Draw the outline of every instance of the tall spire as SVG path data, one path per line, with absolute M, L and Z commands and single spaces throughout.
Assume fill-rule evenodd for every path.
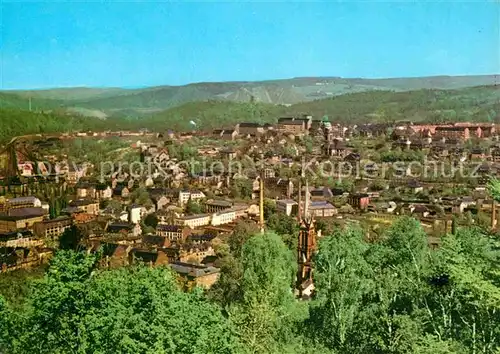
M 309 190 L 309 186 L 307 178 L 306 180 L 305 198 L 304 213 L 304 220 L 308 221 L 308 223 L 310 218 L 309 211 L 310 197 Z
M 259 177 L 259 225 L 261 232 L 264 232 L 264 183 L 262 170 Z
M 297 259 L 298 266 L 297 279 L 297 290 L 299 298 L 303 298 L 311 296 L 314 289 L 313 279 L 312 275 L 313 271 L 313 265 L 312 263 L 313 255 L 316 249 L 316 232 L 313 217 L 310 215 L 309 210 L 310 197 L 308 180 L 306 178 L 305 198 L 303 211 L 303 215 L 300 215 L 300 228 L 298 236 Z M 300 189 L 299 194 L 299 209 L 301 204 L 300 196 L 302 192 Z
M 301 206 L 302 200 L 302 182 L 300 178 L 299 177 L 298 188 L 298 192 L 299 190 L 298 197 L 298 211 L 297 216 L 299 223 L 301 223 L 303 219 L 302 210 L 302 204 Z

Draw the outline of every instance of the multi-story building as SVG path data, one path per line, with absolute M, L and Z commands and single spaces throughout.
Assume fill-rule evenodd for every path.
M 281 118 L 278 120 L 277 129 L 280 133 L 286 134 L 301 135 L 307 133 L 311 125 L 312 118 L 297 118 L 291 117 L 293 118 Z
M 206 288 L 210 288 L 218 279 L 220 275 L 220 269 L 203 265 L 199 265 L 188 263 L 177 262 L 170 265 L 173 270 L 186 279 L 188 287 L 194 286 L 198 286 Z
M 468 127 L 464 126 L 439 126 L 435 128 L 435 135 L 438 137 L 442 137 L 446 139 L 452 138 L 455 139 L 459 139 L 468 140 L 470 137 L 470 132 Z
M 58 239 L 64 232 L 66 229 L 70 228 L 73 223 L 72 217 L 67 216 L 63 216 L 50 220 L 44 220 L 33 225 L 34 232 L 37 237 L 42 238 L 54 240 Z
M 180 205 L 183 206 L 191 199 L 192 200 L 198 200 L 202 199 L 206 197 L 204 193 L 200 191 L 181 191 L 180 190 L 178 199 Z
M 239 123 L 236 127 L 235 129 L 238 133 L 239 135 L 248 136 L 257 136 L 262 134 L 265 132 L 265 128 L 259 124 L 257 123 Z
M 236 211 L 231 209 L 229 209 L 216 213 L 214 213 L 211 218 L 211 225 L 214 226 L 218 226 L 220 225 L 232 223 L 236 218 Z
M 27 230 L 16 230 L 18 231 L 13 231 L 5 233 L 0 233 L 0 247 L 25 248 L 30 248 L 34 247 L 43 246 L 43 241 L 35 237 L 31 231 Z
M 211 215 L 209 214 L 196 214 L 198 215 L 194 215 L 186 216 L 176 217 L 174 221 L 174 224 L 182 226 L 186 226 L 192 228 L 192 229 L 209 225 L 211 221 Z
M 93 198 L 91 199 L 96 198 L 96 190 L 95 185 L 87 182 L 78 182 L 75 187 L 76 189 L 76 196 L 78 199 Z
M 69 203 L 69 207 L 71 208 L 75 208 L 80 212 L 86 213 L 89 214 L 98 215 L 99 213 L 99 203 L 96 201 L 88 199 L 78 199 L 80 200 L 76 200 Z
M 171 241 L 177 241 L 184 240 L 191 234 L 191 229 L 187 227 L 183 227 L 180 225 L 176 225 L 158 224 L 156 228 L 156 235 L 166 238 Z
M 28 213 L 25 215 L 0 215 L 0 233 L 5 233 L 18 230 L 27 229 L 32 229 L 34 224 L 38 222 L 43 222 L 45 215 L 44 213 Z
M 7 205 L 7 209 L 13 209 L 32 208 L 41 208 L 42 206 L 41 200 L 33 196 L 28 196 L 30 197 L 24 197 L 12 198 L 8 200 Z
M 329 217 L 333 216 L 337 214 L 337 209 L 330 203 L 326 201 L 312 201 L 309 206 L 309 211 L 313 216 L 318 217 Z
M 349 204 L 354 208 L 362 209 L 363 210 L 367 208 L 369 203 L 370 203 L 370 198 L 368 194 L 363 193 L 360 193 L 356 194 L 350 194 L 348 197 L 348 204 Z
M 232 207 L 232 203 L 228 201 L 222 200 L 210 199 L 205 202 L 205 212 L 210 213 L 216 213 L 226 209 L 228 209 Z

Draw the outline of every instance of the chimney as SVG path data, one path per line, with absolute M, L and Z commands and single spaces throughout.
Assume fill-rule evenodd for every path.
M 301 206 L 302 200 L 302 195 L 301 197 L 302 191 L 302 186 L 300 178 L 299 180 L 299 185 L 298 192 L 299 190 L 298 199 L 298 218 L 299 224 L 302 220 L 302 204 Z
M 492 200 L 492 204 L 491 219 L 491 228 L 493 231 L 496 227 L 496 202 L 493 198 Z
M 305 197 L 304 214 L 304 218 L 307 220 L 309 217 L 309 205 L 310 201 L 309 186 L 307 178 L 306 180 L 306 184 Z
M 261 173 L 259 181 L 259 216 L 260 220 L 259 225 L 260 223 L 261 232 L 265 231 L 264 230 L 264 185 L 263 174 Z

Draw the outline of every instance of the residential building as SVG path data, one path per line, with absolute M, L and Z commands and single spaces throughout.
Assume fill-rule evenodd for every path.
M 29 248 L 34 247 L 43 246 L 43 241 L 36 238 L 30 230 L 18 230 L 4 233 L 0 233 L 0 247 L 25 248 Z
M 170 265 L 173 270 L 186 279 L 188 287 L 199 286 L 205 288 L 209 288 L 216 283 L 220 275 L 220 270 L 217 268 L 201 265 L 192 264 L 188 263 L 177 262 Z
M 82 165 L 78 166 L 73 162 L 69 162 L 67 168 L 66 179 L 69 184 L 75 184 L 82 178 L 86 176 L 86 171 L 87 169 L 85 165 Z
M 93 199 L 96 198 L 96 188 L 93 184 L 85 182 L 78 182 L 75 187 L 76 189 L 76 197 L 79 199 L 84 199 L 89 198 Z
M 45 213 L 39 213 L 27 213 L 24 215 L 0 215 L 0 233 L 5 233 L 18 230 L 27 229 L 32 229 L 34 224 L 38 222 L 42 222 L 45 217 Z
M 124 222 L 114 222 L 116 223 L 111 223 L 107 225 L 106 230 L 106 232 L 113 234 L 121 234 L 127 237 L 138 237 L 142 234 L 142 230 L 140 225 L 138 224 L 132 224 Z
M 205 202 L 205 212 L 208 213 L 216 213 L 226 209 L 228 209 L 232 207 L 232 203 L 228 201 L 224 200 L 210 199 Z
M 192 234 L 187 237 L 187 241 L 190 243 L 197 244 L 202 244 L 213 241 L 214 238 L 216 238 L 216 236 L 212 234 Z
M 240 123 L 236 125 L 235 129 L 238 133 L 239 135 L 246 136 L 250 136 L 254 137 L 263 134 L 265 131 L 264 127 L 257 123 Z
M 214 213 L 211 218 L 211 226 L 215 226 L 232 223 L 236 218 L 236 214 L 235 210 L 228 209 L 217 213 Z
M 309 205 L 309 209 L 308 209 L 311 215 L 315 217 L 331 217 L 337 214 L 337 209 L 330 203 L 326 201 L 312 201 Z
M 279 118 L 277 126 L 277 130 L 283 134 L 302 135 L 307 133 L 311 125 L 312 119 L 308 118 L 297 118 L 291 117 L 289 118 Z
M 193 229 L 195 228 L 209 225 L 211 221 L 211 215 L 209 214 L 196 214 L 198 215 L 194 215 L 186 216 L 176 217 L 174 221 L 174 224 L 182 226 L 186 226 L 191 228 Z
M 291 179 L 284 179 L 277 177 L 273 178 L 264 178 L 264 187 L 266 190 L 266 194 L 271 192 L 287 196 L 288 198 L 291 197 L 294 191 L 294 185 Z M 253 191 L 258 191 L 260 187 L 259 182 L 259 178 L 255 178 L 257 179 L 253 183 Z
M 93 214 L 90 214 L 79 212 L 78 213 L 74 213 L 71 215 L 75 224 L 83 224 L 88 223 L 94 221 L 97 217 L 97 216 Z
M 33 208 L 41 208 L 42 206 L 41 200 L 33 196 L 28 196 L 30 197 L 24 197 L 12 198 L 7 201 L 6 209 L 12 209 Z
M 141 214 L 142 207 L 134 204 L 134 205 L 129 206 L 129 214 L 128 221 L 133 224 L 138 224 L 141 220 L 142 212 Z
M 370 198 L 368 194 L 363 193 L 360 193 L 356 194 L 350 194 L 348 197 L 348 204 L 349 204 L 354 208 L 355 208 L 363 210 L 367 209 L 368 206 L 370 202 Z
M 276 211 L 280 213 L 283 213 L 289 216 L 292 215 L 296 215 L 298 212 L 298 203 L 295 201 L 291 199 L 282 199 L 276 201 Z
M 237 154 L 235 150 L 231 149 L 224 149 L 220 151 L 221 156 L 230 160 L 236 158 Z
M 162 248 L 167 248 L 171 246 L 172 245 L 172 241 L 167 237 L 156 235 L 146 235 L 142 237 L 142 245 L 147 248 L 151 248 L 151 247 L 155 249 Z
M 381 123 L 377 124 L 374 124 L 370 123 L 368 124 L 364 124 L 356 127 L 356 129 L 360 136 L 371 138 L 369 137 L 375 137 L 383 135 L 387 133 L 387 129 L 391 126 L 388 124 Z
M 40 222 L 35 223 L 33 227 L 34 233 L 37 237 L 45 239 L 56 240 L 64 233 L 66 229 L 70 228 L 73 223 L 72 217 L 67 216 L 62 216 L 57 218 L 49 220 L 44 220 Z
M 183 206 L 191 199 L 192 200 L 198 200 L 202 199 L 206 197 L 204 193 L 203 192 L 194 190 L 195 191 L 181 191 L 180 190 L 178 199 L 180 205 Z
M 156 266 L 169 264 L 169 258 L 167 253 L 162 249 L 151 250 L 139 248 L 133 248 L 129 253 L 129 265 L 137 262 L 141 262 L 147 264 L 151 266 Z
M 325 155 L 330 156 L 334 156 L 344 158 L 350 151 L 346 146 L 344 140 L 334 139 L 331 143 L 326 143 L 323 148 L 324 152 Z
M 438 137 L 442 137 L 446 139 L 447 140 L 450 138 L 458 139 L 467 140 L 470 138 L 470 132 L 468 127 L 458 126 L 439 126 L 435 128 L 435 135 Z
M 212 131 L 212 138 L 216 139 L 220 139 L 221 138 L 224 131 L 224 129 L 216 129 Z
M 96 188 L 96 197 L 101 200 L 104 200 L 111 199 L 113 195 L 113 190 L 110 186 L 106 185 L 97 185 Z
M 89 214 L 98 215 L 99 213 L 99 203 L 96 201 L 88 199 L 78 199 L 80 200 L 75 200 L 69 203 L 69 207 L 72 208 L 76 208 L 78 211 Z
M 129 253 L 133 247 L 117 243 L 106 243 L 101 244 L 102 253 L 102 257 L 99 264 L 103 267 L 112 268 L 119 268 L 125 266 L 129 264 L 128 257 Z
M 234 139 L 238 136 L 238 132 L 235 130 L 224 130 L 222 133 L 221 138 L 222 140 L 231 141 L 236 140 Z
M 171 241 L 181 241 L 186 239 L 191 233 L 191 229 L 189 227 L 185 227 L 178 225 L 158 224 L 156 228 L 156 235 L 166 238 Z

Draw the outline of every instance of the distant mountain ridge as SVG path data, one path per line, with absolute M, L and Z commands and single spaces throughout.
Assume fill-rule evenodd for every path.
M 500 75 L 483 75 L 479 76 L 440 76 L 426 77 L 373 79 L 330 77 L 300 77 L 288 79 L 259 81 L 221 82 L 205 82 L 176 86 L 159 86 L 135 89 L 113 88 L 93 88 L 81 87 L 40 90 L 0 91 L 0 103 L 2 107 L 27 109 L 30 97 L 32 108 L 45 110 L 60 109 L 75 113 L 103 118 L 111 116 L 133 116 L 138 117 L 152 114 L 187 103 L 213 100 L 239 102 L 256 102 L 281 105 L 290 105 L 347 94 L 371 91 L 392 91 L 399 92 L 423 89 L 458 89 L 479 86 L 499 85 Z
M 237 102 L 226 99 L 217 100 L 191 101 L 181 105 L 158 111 L 142 107 L 143 116 L 134 119 L 138 109 L 132 109 L 128 112 L 120 111 L 121 116 L 102 117 L 98 115 L 101 111 L 90 112 L 98 118 L 90 117 L 88 109 L 77 107 L 59 107 L 53 103 L 65 102 L 52 100 L 42 102 L 52 105 L 52 109 L 42 110 L 36 109 L 29 113 L 26 108 L 26 98 L 14 94 L 0 93 L 0 101 L 5 109 L 0 109 L 0 143 L 18 135 L 86 130 L 98 131 L 103 130 L 136 130 L 145 128 L 158 132 L 164 132 L 168 130 L 187 131 L 194 129 L 191 121 L 195 122 L 195 129 L 205 131 L 219 128 L 233 128 L 235 124 L 243 122 L 268 123 L 275 124 L 279 117 L 309 114 L 316 118 L 327 116 L 331 122 L 338 122 L 351 124 L 373 122 L 393 122 L 397 121 L 442 123 L 447 122 L 490 122 L 500 123 L 500 86 L 496 85 L 479 86 L 445 90 L 435 89 L 424 89 L 409 91 L 386 91 L 375 90 L 346 94 L 310 101 L 302 102 L 289 106 L 260 102 Z M 21 109 L 15 107 L 16 103 Z

